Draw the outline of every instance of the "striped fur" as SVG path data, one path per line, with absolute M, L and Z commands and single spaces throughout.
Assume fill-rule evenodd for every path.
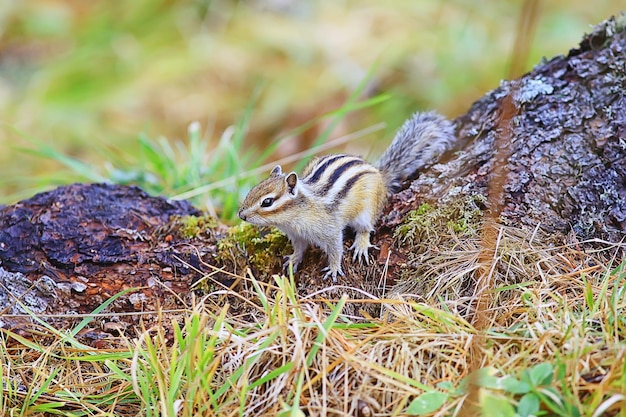
M 324 204 L 333 207 L 337 204 L 341 204 L 346 198 L 355 184 L 357 179 L 366 175 L 370 175 L 380 177 L 379 171 L 371 165 L 362 159 L 351 155 L 329 155 L 316 161 L 315 165 L 310 169 L 310 173 L 302 177 L 301 181 L 315 197 L 319 198 Z
M 417 171 L 439 159 L 442 153 L 450 148 L 454 142 L 454 131 L 451 123 L 438 114 L 432 113 L 417 113 L 403 125 L 389 147 L 375 166 L 356 156 L 341 154 L 330 155 L 313 159 L 304 169 L 301 178 L 294 172 L 285 174 L 279 165 L 274 168 L 269 177 L 253 188 L 242 203 L 239 214 L 242 219 L 256 225 L 277 227 L 288 236 L 294 247 L 294 252 L 287 261 L 296 270 L 308 246 L 312 244 L 321 248 L 328 256 L 329 265 L 326 276 L 331 276 L 335 281 L 337 275 L 343 275 L 341 264 L 343 248 L 343 229 L 348 226 L 356 232 L 353 257 L 368 261 L 369 236 L 386 202 L 388 194 L 398 189 L 402 182 Z

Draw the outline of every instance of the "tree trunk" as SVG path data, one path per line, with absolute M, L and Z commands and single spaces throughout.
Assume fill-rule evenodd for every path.
M 534 227 L 538 225 L 548 233 L 575 233 L 579 239 L 600 238 L 618 242 L 624 238 L 626 229 L 626 36 L 623 19 L 620 25 L 613 18 L 596 27 L 593 32 L 585 37 L 579 48 L 571 51 L 567 57 L 557 57 L 540 65 L 518 80 L 507 81 L 474 104 L 465 115 L 456 120 L 457 134 L 463 146 L 446 162 L 421 175 L 411 186 L 410 191 L 427 201 L 445 202 L 460 195 L 481 195 L 488 198 L 491 189 L 501 189 L 496 199 L 489 199 L 489 207 L 505 225 Z

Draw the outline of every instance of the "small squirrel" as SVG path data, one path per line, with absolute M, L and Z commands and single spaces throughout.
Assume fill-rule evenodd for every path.
M 335 154 L 313 159 L 306 167 L 300 177 L 294 172 L 284 174 L 280 165 L 273 168 L 269 177 L 254 187 L 245 198 L 238 213 L 241 219 L 257 226 L 274 226 L 287 235 L 294 247 L 294 253 L 287 257 L 286 268 L 291 262 L 295 273 L 310 243 L 319 247 L 328 255 L 328 265 L 324 279 L 330 276 L 335 283 L 338 275 L 344 276 L 341 265 L 343 250 L 343 231 L 346 226 L 351 227 L 356 233 L 353 245 L 353 260 L 369 261 L 370 236 L 390 194 L 399 190 L 403 181 L 412 176 L 419 170 L 437 162 L 443 153 L 451 148 L 456 141 L 453 124 L 436 112 L 418 113 L 405 122 L 377 163 L 371 164 L 359 157 L 345 154 Z

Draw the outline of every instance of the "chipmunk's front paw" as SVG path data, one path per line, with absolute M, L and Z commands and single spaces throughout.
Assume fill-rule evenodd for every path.
M 299 259 L 293 254 L 284 257 L 285 263 L 284 261 L 283 268 L 283 273 L 288 274 L 289 272 L 289 266 L 291 263 L 293 272 L 294 274 L 297 270 L 300 263 L 300 259 Z

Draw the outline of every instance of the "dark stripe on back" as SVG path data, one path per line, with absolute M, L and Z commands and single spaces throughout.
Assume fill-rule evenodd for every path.
M 343 154 L 336 155 L 329 155 L 321 159 L 317 165 L 314 171 L 308 178 L 303 179 L 303 181 L 309 184 L 313 184 L 317 182 L 321 177 L 330 164 L 339 159 L 348 156 Z
M 334 170 L 330 175 L 324 187 L 320 190 L 317 189 L 315 193 L 321 196 L 325 196 L 329 191 L 336 183 L 342 175 L 344 175 L 345 171 L 351 167 L 356 165 L 360 165 L 364 164 L 364 161 L 359 159 L 354 159 L 346 162 L 341 165 Z
M 346 197 L 346 196 L 354 185 L 359 179 L 365 175 L 375 173 L 372 171 L 361 171 L 348 180 L 344 185 L 340 191 L 339 191 L 334 199 L 334 203 L 339 201 Z

